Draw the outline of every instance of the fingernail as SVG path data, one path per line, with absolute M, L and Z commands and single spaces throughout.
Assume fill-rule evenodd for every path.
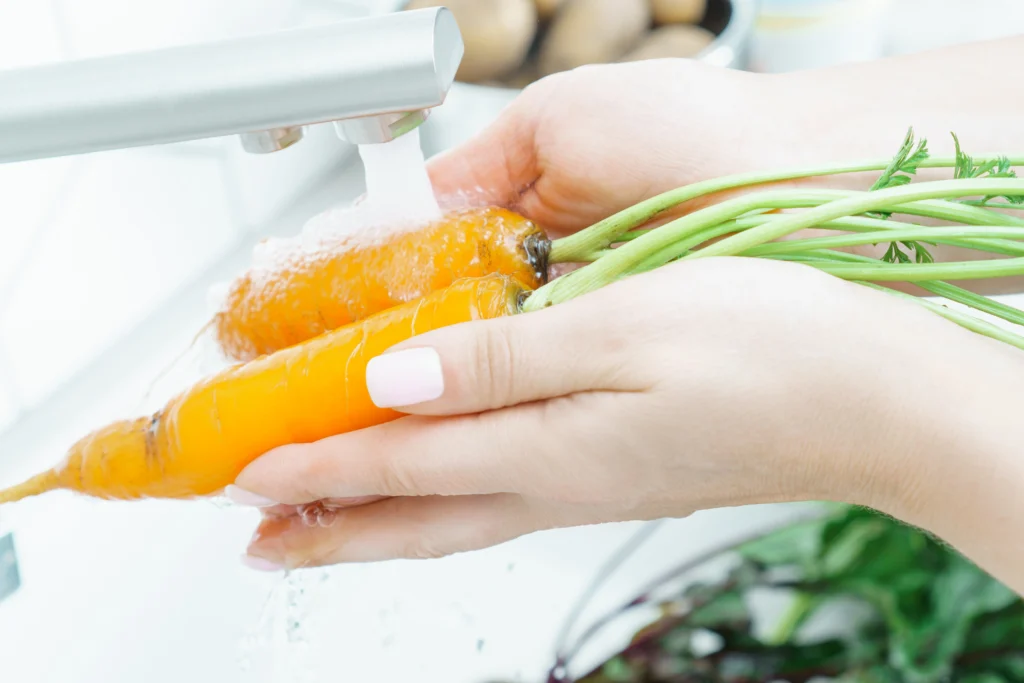
M 245 506 L 258 507 L 269 507 L 277 503 L 265 497 L 251 492 L 234 485 L 228 485 L 225 490 L 225 495 L 231 500 L 237 504 Z
M 369 360 L 366 371 L 366 380 L 371 399 L 376 406 L 383 408 L 410 406 L 437 399 L 444 393 L 444 381 L 440 357 L 433 348 L 422 347 L 387 353 Z
M 273 572 L 283 570 L 284 566 L 269 560 L 245 554 L 242 558 L 242 562 L 251 569 L 263 572 Z

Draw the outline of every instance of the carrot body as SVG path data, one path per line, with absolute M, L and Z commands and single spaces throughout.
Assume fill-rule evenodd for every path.
M 420 298 L 459 279 L 498 274 L 510 275 L 534 289 L 546 280 L 548 240 L 534 223 L 508 210 L 492 207 L 455 211 L 418 229 L 398 232 L 379 243 L 356 236 L 332 248 L 313 254 L 303 254 L 267 272 L 257 269 L 244 274 L 232 284 L 224 304 L 212 323 L 220 350 L 231 359 L 248 360 L 283 349 L 386 309 Z
M 364 379 L 367 362 L 397 343 L 428 331 L 477 319 L 495 318 L 516 313 L 524 287 L 508 276 L 493 276 L 461 280 L 420 300 L 392 308 L 284 350 L 224 370 L 169 401 L 162 410 L 152 416 L 116 422 L 77 441 L 61 465 L 22 484 L 0 492 L 0 504 L 61 488 L 105 499 L 190 498 L 217 493 L 233 481 L 246 465 L 267 451 L 285 444 L 310 442 L 392 420 L 401 414 L 373 405 Z

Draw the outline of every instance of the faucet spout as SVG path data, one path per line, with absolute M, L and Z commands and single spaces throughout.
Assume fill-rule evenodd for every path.
M 285 149 L 301 139 L 304 126 L 333 122 L 341 138 L 358 144 L 387 142 L 422 124 L 430 110 L 444 102 L 464 53 L 462 37 L 452 13 L 444 7 L 408 11 L 219 42 L 0 71 L 0 163 L 202 139 L 238 134 L 248 152 L 263 153 Z

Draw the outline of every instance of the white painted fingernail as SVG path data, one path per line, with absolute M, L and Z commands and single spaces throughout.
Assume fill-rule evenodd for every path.
M 228 485 L 225 490 L 225 494 L 230 500 L 239 505 L 262 508 L 271 506 L 277 503 L 263 496 L 251 492 L 234 485 Z
M 440 356 L 434 349 L 426 347 L 408 349 L 384 354 L 369 360 L 366 371 L 366 380 L 371 399 L 377 407 L 386 408 L 409 406 L 437 399 L 444 393 L 444 381 Z

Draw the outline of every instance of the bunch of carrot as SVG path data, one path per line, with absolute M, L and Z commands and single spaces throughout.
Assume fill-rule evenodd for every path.
M 646 200 L 571 236 L 552 242 L 536 224 L 504 208 L 488 207 L 458 211 L 376 244 L 347 243 L 269 273 L 243 273 L 232 286 L 223 308 L 211 322 L 221 349 L 237 363 L 175 396 L 156 414 L 109 424 L 77 441 L 59 465 L 0 493 L 0 504 L 62 488 L 104 499 L 189 498 L 218 494 L 253 460 L 274 447 L 312 441 L 396 419 L 400 414 L 372 405 L 365 383 L 366 362 L 399 342 L 431 330 L 473 320 L 520 314 L 561 303 L 620 279 L 675 261 L 722 255 L 780 259 L 807 264 L 834 275 L 910 299 L 971 330 L 1024 349 L 1024 336 L 968 313 L 878 285 L 882 282 L 913 282 L 930 293 L 1018 325 L 1024 325 L 1024 312 L 945 282 L 1024 275 L 1024 220 L 1004 212 L 1024 201 L 1024 183 L 1011 168 L 1024 160 L 999 157 L 974 160 L 958 149 L 955 158 L 932 158 L 910 133 L 894 159 L 823 167 L 737 175 L 692 184 Z M 867 171 L 882 172 L 870 192 L 849 192 L 799 189 L 763 190 L 721 201 L 654 228 L 644 228 L 655 216 L 686 202 L 725 191 L 794 179 Z M 950 244 L 999 257 L 947 263 L 934 263 L 925 244 Z M 952 180 L 911 183 L 918 168 L 954 168 Z M 880 242 L 891 245 L 882 260 L 856 255 L 841 249 Z M 548 283 L 547 268 L 554 263 L 585 263 L 583 267 Z M 833 231 L 835 236 L 782 240 L 809 227 Z M 922 226 L 893 216 L 938 218 L 939 225 Z

